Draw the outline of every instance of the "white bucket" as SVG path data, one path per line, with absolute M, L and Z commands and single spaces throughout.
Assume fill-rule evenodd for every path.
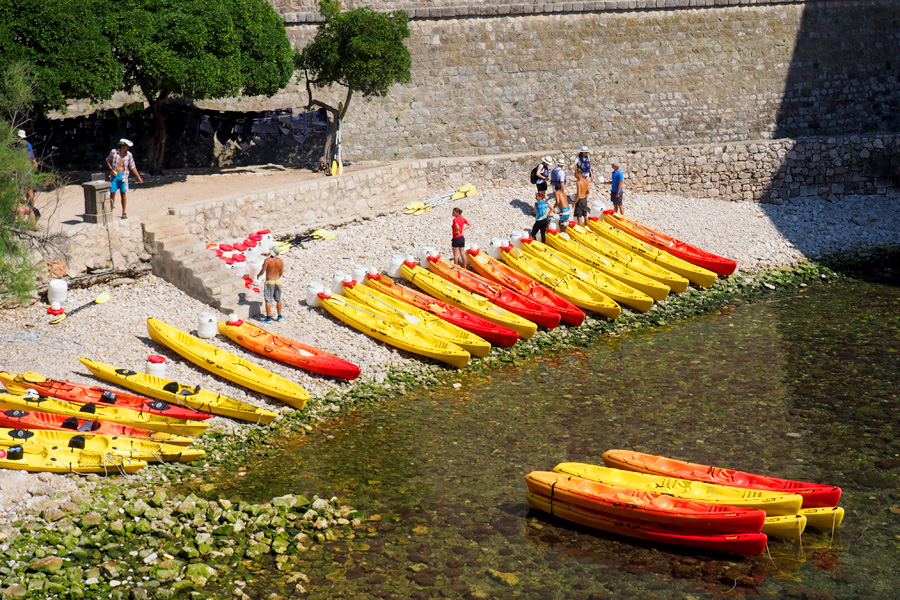
M 258 246 L 260 253 L 264 255 L 268 253 L 274 240 L 273 236 L 270 232 L 266 232 L 261 234 L 262 238 Z
M 389 277 L 396 279 L 400 278 L 402 275 L 401 268 L 403 263 L 405 259 L 403 255 L 395 254 L 397 255 L 392 255 L 386 272 Z
M 313 281 L 307 286 L 306 301 L 308 306 L 313 307 L 321 307 L 321 303 L 317 293 L 325 292 L 324 284 L 319 281 Z
M 514 247 L 521 250 L 522 247 L 521 240 L 524 237 L 521 230 L 514 230 L 510 236 L 510 241 Z
M 351 271 L 352 279 L 358 282 L 358 283 L 362 283 L 368 270 L 366 266 L 358 264 L 356 264 Z
M 145 373 L 157 377 L 164 378 L 166 370 L 166 360 L 163 356 L 155 355 L 149 355 L 145 368 Z
M 247 276 L 254 280 L 258 282 L 257 275 L 260 271 L 262 267 L 264 261 L 259 257 L 255 257 L 252 261 L 248 257 L 247 264 Z
M 236 277 L 242 277 L 246 276 L 247 272 L 248 264 L 245 260 L 241 260 L 235 259 L 234 263 L 232 266 Z M 241 258 L 245 258 L 242 255 Z
M 505 246 L 509 245 L 509 241 L 502 238 L 495 237 L 491 239 L 490 245 L 488 251 L 489 256 L 500 261 L 501 257 L 500 249 Z
M 548 226 L 548 229 L 559 231 L 559 218 L 557 215 L 553 215 L 550 219 Z
M 66 300 L 67 294 L 67 281 L 60 279 L 53 279 L 49 282 L 48 293 L 48 301 L 51 305 L 54 303 L 59 303 L 60 305 Z
M 345 272 L 337 271 L 333 277 L 331 287 L 332 293 L 338 295 L 343 295 L 343 286 L 344 278 L 348 276 Z
M 427 265 L 428 262 L 427 259 L 430 256 L 439 256 L 439 253 L 437 249 L 432 247 L 423 247 L 420 251 L 420 258 L 419 265 Z
M 198 337 L 206 339 L 211 339 L 215 337 L 218 331 L 217 327 L 216 316 L 212 313 L 202 313 L 198 320 L 197 333 Z

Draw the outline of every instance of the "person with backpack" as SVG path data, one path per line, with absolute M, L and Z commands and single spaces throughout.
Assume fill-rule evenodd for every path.
M 557 160 L 557 167 L 552 170 L 550 178 L 550 182 L 553 187 L 555 199 L 554 204 L 554 208 L 559 214 L 559 226 L 561 232 L 565 232 L 569 221 L 571 209 L 568 198 L 565 193 L 566 173 L 566 162 L 562 159 Z
M 533 168 L 530 175 L 530 183 L 537 186 L 537 193 L 546 192 L 550 175 L 550 167 L 552 164 L 552 160 L 549 156 L 542 158 L 542 162 Z

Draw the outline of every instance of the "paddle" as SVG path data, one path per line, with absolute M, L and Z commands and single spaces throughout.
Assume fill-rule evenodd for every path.
M 72 310 L 69 314 L 64 313 L 56 317 L 49 322 L 51 324 L 58 324 L 69 316 L 85 308 L 94 304 L 101 304 L 107 302 L 110 298 L 109 292 L 104 292 L 100 294 L 93 300 Z
M 407 204 L 404 211 L 405 214 L 412 214 L 419 210 L 423 209 L 427 207 L 431 207 L 470 195 L 478 192 L 472 183 L 466 183 L 459 188 L 454 192 L 444 194 L 426 203 L 419 201 Z
M 471 196 L 477 194 L 477 189 L 472 187 L 465 192 L 459 191 L 453 194 L 448 198 L 425 205 L 416 210 L 410 211 L 404 211 L 405 214 L 409 214 L 417 216 L 424 214 L 433 208 L 461 198 Z
M 341 137 L 342 139 L 341 130 L 341 117 L 338 118 L 337 141 L 337 157 L 338 175 L 343 175 L 343 166 L 341 156 Z M 339 102 L 339 114 L 342 115 L 343 113 L 343 102 Z
M 291 246 L 316 239 L 321 239 L 328 240 L 337 238 L 337 233 L 333 231 L 323 229 L 319 229 L 308 234 L 296 237 L 288 242 Z

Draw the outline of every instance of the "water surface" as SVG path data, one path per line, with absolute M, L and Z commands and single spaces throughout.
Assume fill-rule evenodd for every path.
M 480 376 L 459 374 L 460 387 L 445 386 L 390 398 L 342 417 L 311 435 L 277 442 L 278 458 L 250 457 L 249 474 L 238 483 L 224 483 L 212 494 L 261 501 L 285 493 L 331 493 L 375 518 L 350 542 L 330 542 L 302 556 L 301 569 L 317 576 L 306 586 L 311 598 L 709 598 L 749 596 L 839 598 L 897 598 L 896 573 L 900 567 L 900 413 L 898 409 L 898 355 L 900 348 L 900 286 L 852 280 L 801 289 L 777 300 L 735 305 L 712 315 L 667 328 L 606 339 L 594 347 L 521 362 Z M 592 531 L 527 509 L 523 476 L 531 470 L 550 470 L 560 461 L 601 462 L 601 454 L 609 448 L 626 448 L 773 475 L 841 485 L 847 517 L 838 533 L 808 530 L 800 544 L 772 539 L 766 556 L 746 558 L 662 547 Z M 271 570 L 250 585 L 252 590 L 290 595 L 284 575 Z M 504 582 L 497 572 L 514 575 L 518 582 Z

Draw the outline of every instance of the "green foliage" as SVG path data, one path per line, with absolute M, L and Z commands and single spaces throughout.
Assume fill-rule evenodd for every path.
M 110 42 L 101 31 L 103 0 L 0 0 L 0 67 L 16 61 L 29 63 L 34 79 L 34 93 L 27 107 L 39 110 L 64 109 L 66 98 L 107 99 L 121 87 L 121 66 L 113 58 Z
M 23 63 L 13 63 L 0 72 L 0 109 L 4 116 L 0 118 L 0 294 L 7 294 L 23 300 L 33 291 L 37 270 L 30 257 L 31 239 L 28 234 L 35 228 L 29 220 L 17 215 L 17 206 L 25 200 L 27 190 L 33 188 L 40 177 L 34 170 L 32 162 L 27 156 L 16 133 L 20 126 L 19 116 L 32 100 L 33 80 L 29 70 Z
M 111 3 L 112 14 L 107 23 L 108 33 L 113 41 L 115 54 L 124 66 L 124 89 L 139 89 L 151 102 L 174 94 L 195 99 L 201 99 L 233 96 L 242 93 L 271 95 L 288 83 L 291 72 L 291 50 L 282 22 L 265 0 L 122 0 Z
M 327 0 L 322 0 L 320 10 L 325 22 L 319 25 L 315 38 L 296 56 L 295 65 L 306 73 L 311 83 L 319 87 L 338 84 L 367 96 L 386 96 L 391 85 L 411 81 L 410 69 L 411 63 L 410 54 L 403 42 L 410 37 L 407 14 L 401 10 L 385 14 L 375 12 L 368 8 L 359 8 L 340 13 L 340 3 Z

